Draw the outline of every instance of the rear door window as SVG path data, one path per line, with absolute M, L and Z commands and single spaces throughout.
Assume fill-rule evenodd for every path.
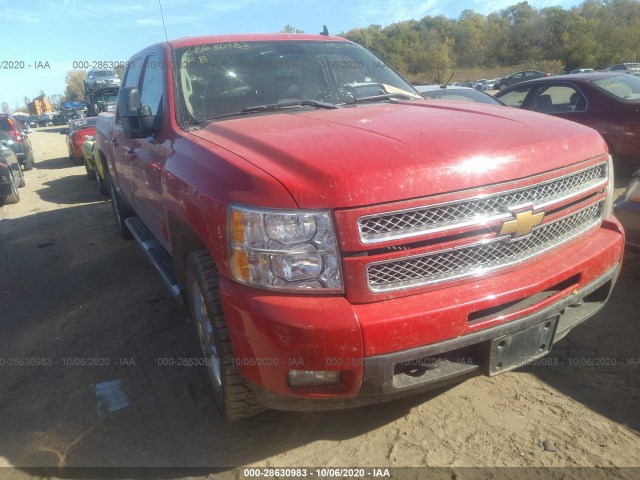
M 587 105 L 586 98 L 582 94 L 574 85 L 568 84 L 553 84 L 549 85 L 542 85 L 537 88 L 533 96 L 529 101 L 528 106 L 531 110 L 543 113 L 565 113 L 570 112 L 585 111 Z

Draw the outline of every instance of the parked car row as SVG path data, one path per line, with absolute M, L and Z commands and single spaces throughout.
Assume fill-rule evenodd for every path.
M 459 86 L 471 87 L 481 91 L 492 90 L 502 90 L 508 87 L 524 81 L 545 77 L 554 76 L 554 74 L 533 70 L 527 70 L 514 73 L 504 78 L 488 79 L 479 79 L 473 82 L 468 82 L 455 84 Z M 604 72 L 610 71 L 620 73 L 629 73 L 640 77 L 640 63 L 622 63 L 610 66 L 607 70 L 600 70 Z M 561 72 L 561 75 L 574 74 L 596 73 L 598 70 L 591 68 L 578 68 Z

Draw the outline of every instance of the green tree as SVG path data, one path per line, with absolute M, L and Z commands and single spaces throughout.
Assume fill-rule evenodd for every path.
M 515 3 L 499 12 L 484 16 L 466 9 L 456 21 L 440 16 L 400 22 L 384 27 L 377 25 L 351 30 L 340 35 L 368 48 L 402 73 L 416 79 L 444 81 L 454 68 L 480 70 L 487 67 L 501 68 L 507 74 L 509 68 L 536 68 L 548 71 L 556 71 L 562 68 L 590 67 L 600 69 L 621 62 L 640 61 L 640 0 L 585 0 L 582 4 L 567 10 L 560 7 L 551 7 L 537 10 L 526 1 Z
M 71 70 L 73 71 L 68 71 L 65 77 L 66 87 L 64 95 L 61 101 L 67 102 L 72 101 L 82 101 L 84 98 L 84 81 L 86 77 L 86 72 L 83 70 Z

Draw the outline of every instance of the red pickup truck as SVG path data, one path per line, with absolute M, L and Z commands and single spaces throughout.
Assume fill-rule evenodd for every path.
M 197 328 L 216 403 L 230 420 L 249 416 L 267 407 L 288 410 L 330 409 L 380 401 L 445 385 L 475 374 L 496 375 L 541 357 L 572 328 L 601 309 L 618 277 L 625 235 L 612 213 L 613 169 L 605 143 L 597 132 L 573 122 L 501 106 L 426 100 L 387 64 L 359 45 L 337 37 L 283 34 L 195 37 L 154 45 L 134 55 L 128 63 L 115 114 L 100 113 L 97 128 L 97 148 L 109 171 L 112 206 L 120 234 L 137 239 L 175 296 L 184 298 Z

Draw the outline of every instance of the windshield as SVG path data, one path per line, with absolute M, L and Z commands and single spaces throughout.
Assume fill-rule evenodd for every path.
M 360 99 L 392 94 L 421 98 L 413 88 L 381 60 L 359 45 L 346 42 L 312 41 L 266 41 L 261 42 L 219 43 L 193 46 L 177 50 L 176 61 L 179 66 L 177 78 L 179 97 L 188 124 L 241 112 L 256 106 L 276 106 L 280 103 L 292 104 L 296 101 L 309 101 L 322 102 L 333 105 L 341 105 Z
M 88 128 L 95 127 L 97 119 L 97 117 L 89 117 L 74 121 L 73 120 L 70 124 L 69 130 L 72 132 L 78 130 Z
M 620 75 L 612 76 L 592 81 L 592 83 L 609 94 L 614 96 L 623 100 L 640 100 L 640 77 L 627 74 L 622 74 Z
M 97 102 L 111 103 L 115 103 L 117 100 L 117 95 L 98 95 L 96 99 Z
M 114 77 L 116 76 L 114 72 L 106 70 L 107 71 L 101 71 L 97 70 L 99 71 L 94 71 L 92 72 L 94 77 Z

